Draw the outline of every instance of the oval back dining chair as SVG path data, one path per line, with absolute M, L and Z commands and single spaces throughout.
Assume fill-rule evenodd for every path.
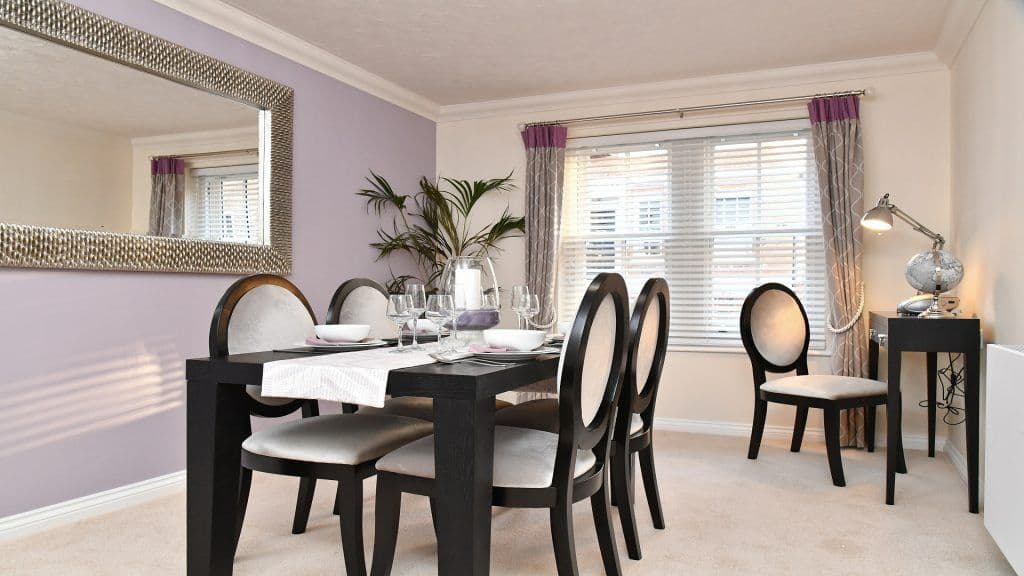
M 275 275 L 261 274 L 239 279 L 227 289 L 217 305 L 212 320 L 209 337 L 209 352 L 212 357 L 272 350 L 276 348 L 291 347 L 302 341 L 311 334 L 316 323 L 315 315 L 306 298 L 296 286 L 284 278 Z M 261 396 L 259 386 L 247 386 L 245 403 L 251 415 L 271 418 L 284 416 L 301 409 L 303 418 L 319 415 L 319 407 L 316 401 Z M 301 477 L 293 525 L 293 533 L 300 533 L 304 530 L 312 503 L 316 481 L 313 477 Z M 242 493 L 247 495 L 251 481 L 251 471 L 242 470 Z
M 667 350 L 671 315 L 668 283 L 663 278 L 651 278 L 644 285 L 634 306 L 630 321 L 630 336 L 627 366 L 615 429 L 612 462 L 612 485 L 629 557 L 635 560 L 641 559 L 634 509 L 634 455 L 638 455 L 647 500 L 655 529 L 664 529 L 665 525 L 655 471 L 653 441 L 654 412 Z
M 610 455 L 612 428 L 626 362 L 628 298 L 625 283 L 620 275 L 599 274 L 588 287 L 563 350 L 559 368 L 559 429 L 557 434 L 524 428 L 496 426 L 493 445 L 494 455 L 492 506 L 548 509 L 557 568 L 559 576 L 578 575 L 572 520 L 572 504 L 586 498 L 590 499 L 605 569 L 608 575 L 621 574 L 610 514 L 610 493 L 605 479 Z M 378 461 L 378 480 L 375 539 L 372 572 L 373 576 L 386 576 L 391 573 L 396 545 L 402 493 L 406 492 L 433 497 L 435 491 L 434 438 L 430 436 L 406 445 Z
M 811 334 L 807 314 L 799 298 L 789 287 L 776 283 L 767 283 L 756 288 L 745 298 L 740 317 L 740 330 L 743 344 L 751 363 L 755 390 L 755 407 L 748 459 L 757 459 L 766 419 L 769 402 L 793 405 L 797 408 L 791 447 L 792 452 L 800 451 L 809 408 L 823 409 L 827 455 L 834 486 L 846 486 L 840 451 L 840 410 L 852 408 L 865 407 L 865 438 L 868 451 L 874 451 L 876 407 L 887 402 L 887 383 L 865 378 L 834 375 L 809 375 L 807 360 Z M 767 380 L 766 373 L 786 373 L 795 371 L 796 375 Z
M 395 325 L 386 316 L 388 294 L 386 288 L 373 280 L 365 278 L 355 278 L 342 283 L 335 292 L 329 306 L 326 324 L 366 324 L 371 326 L 370 336 L 378 338 L 388 337 L 394 334 L 396 330 Z M 413 397 L 402 397 L 398 398 L 388 398 L 383 408 L 369 407 L 358 407 L 359 412 L 363 414 L 388 414 L 418 418 L 424 420 L 433 421 L 433 402 L 431 398 Z M 495 400 L 496 409 L 504 409 L 512 404 L 501 400 Z M 356 407 L 344 406 L 345 411 L 355 411 Z

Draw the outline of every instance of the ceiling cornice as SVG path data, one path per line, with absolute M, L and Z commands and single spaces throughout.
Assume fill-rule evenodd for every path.
M 409 111 L 434 121 L 438 119 L 440 107 L 436 102 L 362 68 L 310 43 L 269 24 L 241 10 L 217 0 L 155 0 L 161 4 L 243 39 Z
M 948 8 L 942 28 L 936 45 L 935 52 L 939 59 L 949 66 L 953 64 L 960 50 L 988 0 L 953 0 Z
M 640 84 L 598 89 L 576 91 L 491 101 L 441 106 L 439 122 L 455 121 L 504 115 L 527 114 L 565 109 L 649 101 L 686 96 L 826 83 L 837 81 L 944 70 L 949 68 L 930 51 L 900 55 L 770 69 L 741 73 L 700 77 L 672 81 Z

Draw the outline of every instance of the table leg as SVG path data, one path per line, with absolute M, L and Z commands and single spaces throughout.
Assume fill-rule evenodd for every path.
M 438 575 L 443 576 L 479 576 L 489 574 L 495 404 L 493 397 L 474 400 L 439 398 L 434 399 L 435 461 L 436 491 L 437 508 L 442 512 L 438 517 Z
M 980 352 L 977 348 L 964 354 L 965 370 L 965 378 L 964 387 L 966 412 L 965 416 L 969 498 L 969 512 L 977 514 L 979 510 L 979 437 L 980 373 Z
M 928 425 L 928 457 L 935 457 L 936 417 L 937 389 L 937 352 L 926 352 L 927 366 L 927 403 Z
M 222 384 L 201 380 L 189 380 L 187 387 L 187 573 L 191 576 L 226 576 L 232 573 L 235 548 L 240 481 L 240 446 L 250 431 L 249 415 L 242 401 L 242 387 Z
M 887 420 L 887 447 L 886 484 L 886 503 L 890 505 L 894 504 L 895 478 L 899 466 L 900 454 L 900 414 L 901 410 L 900 391 L 901 353 L 890 346 L 888 353 L 888 390 L 886 416 Z

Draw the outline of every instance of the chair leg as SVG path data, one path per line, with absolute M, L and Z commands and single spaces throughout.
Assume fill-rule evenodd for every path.
M 796 453 L 800 451 L 805 430 L 808 413 L 808 407 L 804 405 L 801 405 L 797 407 L 791 446 L 791 452 Z
M 835 408 L 824 408 L 824 419 L 826 446 L 827 455 L 834 486 L 842 487 L 846 485 L 843 470 L 840 449 L 840 433 L 839 410 Z
M 606 576 L 621 576 L 622 572 L 618 554 L 613 525 L 610 516 L 610 490 L 606 481 L 597 493 L 591 496 L 590 501 L 603 562 L 605 569 Z
M 755 409 L 749 448 L 748 453 L 748 459 L 757 459 L 766 420 L 768 402 L 757 397 L 755 401 Z
M 868 452 L 875 452 L 876 418 L 877 406 L 873 405 L 865 407 L 865 439 L 866 447 Z
M 619 504 L 619 515 L 627 550 L 628 557 L 634 560 L 640 560 L 642 556 L 639 543 L 634 502 L 632 495 L 634 489 L 632 485 L 634 481 L 629 464 L 630 458 L 622 453 L 626 451 L 619 446 L 611 459 L 611 492 L 616 495 L 616 500 Z
M 292 530 L 292 534 L 301 534 L 305 531 L 310 513 L 315 492 L 316 479 L 309 477 L 301 477 L 300 481 L 296 504 Z
M 572 504 L 571 499 L 563 497 L 550 511 L 550 526 L 558 576 L 579 576 L 575 548 L 572 515 Z M 382 574 L 378 576 L 388 576 Z
M 435 539 L 437 539 L 439 534 L 438 525 L 438 512 L 437 508 L 436 499 L 430 496 L 429 500 L 431 517 L 434 531 L 435 533 Z
M 252 470 L 242 467 L 241 470 L 239 492 L 237 515 L 237 522 L 234 545 L 234 549 L 237 550 L 237 548 L 246 512 L 251 487 L 252 475 Z
M 390 576 L 393 564 L 398 534 L 402 494 L 393 480 L 388 478 L 387 473 L 378 474 L 376 497 L 374 543 L 371 576 Z
M 363 480 L 353 474 L 351 479 L 339 483 L 341 495 L 340 527 L 343 552 L 347 576 L 366 576 L 366 565 L 364 548 L 362 518 L 363 490 Z
M 657 481 L 654 459 L 653 442 L 639 452 L 640 465 L 645 491 L 653 522 L 654 527 L 660 530 L 665 529 L 665 524 L 658 486 Z

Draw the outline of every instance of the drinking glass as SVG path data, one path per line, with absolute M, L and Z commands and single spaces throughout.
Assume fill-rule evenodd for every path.
M 540 312 L 540 304 L 538 295 L 525 295 L 522 300 L 521 314 L 525 320 L 525 328 L 530 329 L 530 320 Z
M 427 300 L 424 284 L 407 284 L 406 293 L 410 300 L 409 305 L 409 310 L 413 325 L 413 339 L 411 349 L 417 350 L 422 348 L 418 342 L 418 330 L 417 323 L 418 319 L 425 311 L 427 307 Z
M 523 318 L 521 314 L 524 297 L 529 295 L 530 293 L 528 286 L 524 285 L 516 285 L 512 287 L 511 303 L 510 307 L 517 317 L 517 328 L 523 329 Z
M 386 314 L 388 319 L 398 326 L 398 339 L 397 348 L 391 352 L 399 353 L 406 352 L 402 342 L 402 336 L 403 328 L 411 317 L 411 301 L 408 295 L 401 294 L 394 294 L 388 296 L 388 302 Z
M 429 296 L 427 300 L 427 307 L 425 313 L 426 318 L 434 322 L 437 327 L 437 341 L 441 349 L 446 348 L 446 345 L 442 345 L 441 334 L 441 330 L 442 326 L 449 317 L 451 312 L 454 308 L 451 295 L 441 294 L 435 294 Z

